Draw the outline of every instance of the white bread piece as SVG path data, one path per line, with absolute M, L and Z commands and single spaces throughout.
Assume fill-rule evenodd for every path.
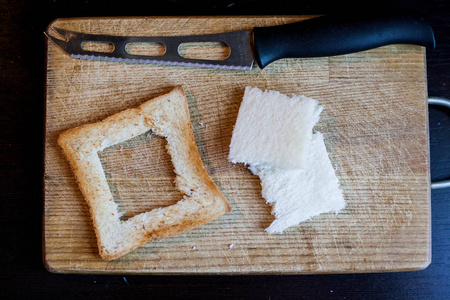
M 224 196 L 208 175 L 202 162 L 195 143 L 185 94 L 181 87 L 176 87 L 169 93 L 148 101 L 136 108 L 128 109 L 93 124 L 89 124 L 68 130 L 60 135 L 58 142 L 70 163 L 81 190 L 89 206 L 97 239 L 100 256 L 106 260 L 117 258 L 153 239 L 175 235 L 204 224 L 230 211 L 231 207 Z M 124 141 L 150 130 L 167 139 L 167 149 L 172 159 L 176 175 L 175 181 L 177 188 L 185 194 L 181 200 L 172 206 L 154 209 L 137 215 L 124 221 L 120 220 L 119 212 L 108 185 L 106 177 L 97 153 L 105 148 Z
M 261 166 L 265 165 L 278 168 L 296 168 L 302 166 L 309 141 L 311 141 L 312 129 L 318 121 L 323 107 L 318 105 L 318 101 L 304 96 L 292 95 L 292 97 L 270 90 L 263 91 L 257 88 L 247 87 L 245 91 L 231 139 L 229 159 L 232 163 L 242 163 L 254 166 Z
M 281 233 L 287 228 L 298 224 L 320 214 L 334 211 L 337 212 L 345 207 L 345 201 L 332 165 L 328 155 L 322 134 L 318 132 L 312 136 L 306 156 L 305 162 L 300 168 L 294 169 L 287 169 L 250 167 L 250 170 L 261 178 L 262 191 L 262 195 L 268 203 L 272 205 L 272 213 L 275 217 L 275 221 L 265 230 L 270 233 Z

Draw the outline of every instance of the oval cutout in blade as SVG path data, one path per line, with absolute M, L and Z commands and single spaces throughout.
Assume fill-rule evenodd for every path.
M 90 41 L 83 41 L 81 44 L 81 48 L 85 51 L 99 52 L 102 53 L 111 53 L 113 52 L 115 48 L 114 44 L 110 42 Z
M 178 54 L 182 57 L 186 59 L 195 59 L 210 60 L 221 61 L 226 59 L 230 56 L 231 52 L 229 45 L 224 42 L 187 42 L 181 44 L 178 48 Z
M 163 56 L 166 52 L 166 47 L 163 43 L 157 42 L 129 42 L 125 47 L 125 52 L 131 55 L 144 56 Z

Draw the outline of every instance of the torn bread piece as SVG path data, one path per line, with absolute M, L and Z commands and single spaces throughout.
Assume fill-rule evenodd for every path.
M 251 171 L 261 179 L 262 195 L 266 202 L 272 205 L 272 213 L 275 217 L 275 221 L 265 230 L 270 233 L 282 233 L 286 228 L 297 225 L 314 217 L 324 213 L 333 212 L 337 213 L 345 207 L 345 201 L 332 165 L 328 155 L 322 134 L 317 131 L 312 137 L 306 156 L 305 162 L 300 168 L 290 169 L 250 167 Z
M 60 135 L 58 142 L 70 163 L 81 190 L 89 206 L 97 239 L 100 256 L 107 261 L 117 258 L 153 239 L 175 235 L 204 224 L 230 211 L 231 207 L 222 193 L 209 176 L 202 162 L 195 143 L 186 98 L 182 87 L 177 87 L 169 93 L 148 101 L 136 108 L 128 109 L 93 124 L 89 124 L 68 130 Z M 123 142 L 150 130 L 167 139 L 167 149 L 172 159 L 176 175 L 175 183 L 178 189 L 185 194 L 182 199 L 175 204 L 167 207 L 154 209 L 137 215 L 124 221 L 120 220 L 120 215 L 107 182 L 98 153 L 107 147 Z
M 311 137 L 313 127 L 318 121 L 323 107 L 319 106 L 317 101 L 309 97 L 294 95 L 290 97 L 275 91 L 268 90 L 264 91 L 254 87 L 247 87 L 239 110 L 238 117 L 233 132 L 230 147 L 229 160 L 233 163 L 242 163 L 254 166 L 260 166 L 265 165 L 278 168 L 296 168 L 302 166 Z
M 312 130 L 317 121 L 323 108 L 319 106 L 316 100 L 303 96 L 292 96 L 292 98 L 274 91 L 263 92 L 258 89 L 247 87 L 232 136 L 229 158 L 233 162 L 240 162 L 248 165 L 250 170 L 261 178 L 262 195 L 272 206 L 272 213 L 275 217 L 274 221 L 266 231 L 270 233 L 280 233 L 287 228 L 298 224 L 320 214 L 332 211 L 336 212 L 345 207 L 345 201 L 325 146 L 322 133 L 313 134 Z

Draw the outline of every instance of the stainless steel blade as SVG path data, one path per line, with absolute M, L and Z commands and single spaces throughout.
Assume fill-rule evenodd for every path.
M 74 58 L 81 59 L 133 63 L 156 64 L 189 66 L 226 69 L 251 70 L 254 60 L 251 45 L 251 32 L 243 30 L 225 33 L 200 35 L 186 36 L 152 37 L 144 37 L 114 36 L 91 34 L 69 31 L 64 29 L 52 27 L 51 29 L 65 39 L 63 40 L 55 37 L 45 32 L 46 36 L 62 50 Z M 222 60 L 194 59 L 182 57 L 179 52 L 179 47 L 184 43 L 202 43 L 205 42 L 221 42 L 226 44 L 230 49 L 230 54 L 226 59 Z M 164 45 L 166 50 L 164 54 L 159 56 L 134 55 L 127 52 L 126 48 L 129 43 L 160 43 Z M 90 51 L 83 49 L 83 43 L 87 42 L 110 43 L 115 47 L 111 52 L 104 52 Z

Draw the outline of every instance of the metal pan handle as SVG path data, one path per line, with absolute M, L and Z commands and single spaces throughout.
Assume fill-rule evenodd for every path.
M 444 106 L 448 108 L 450 108 L 450 100 L 444 98 L 438 97 L 429 97 L 428 100 L 428 105 Z M 450 179 L 445 179 L 447 180 L 436 181 L 432 182 L 431 185 L 431 189 L 437 189 L 450 187 Z

